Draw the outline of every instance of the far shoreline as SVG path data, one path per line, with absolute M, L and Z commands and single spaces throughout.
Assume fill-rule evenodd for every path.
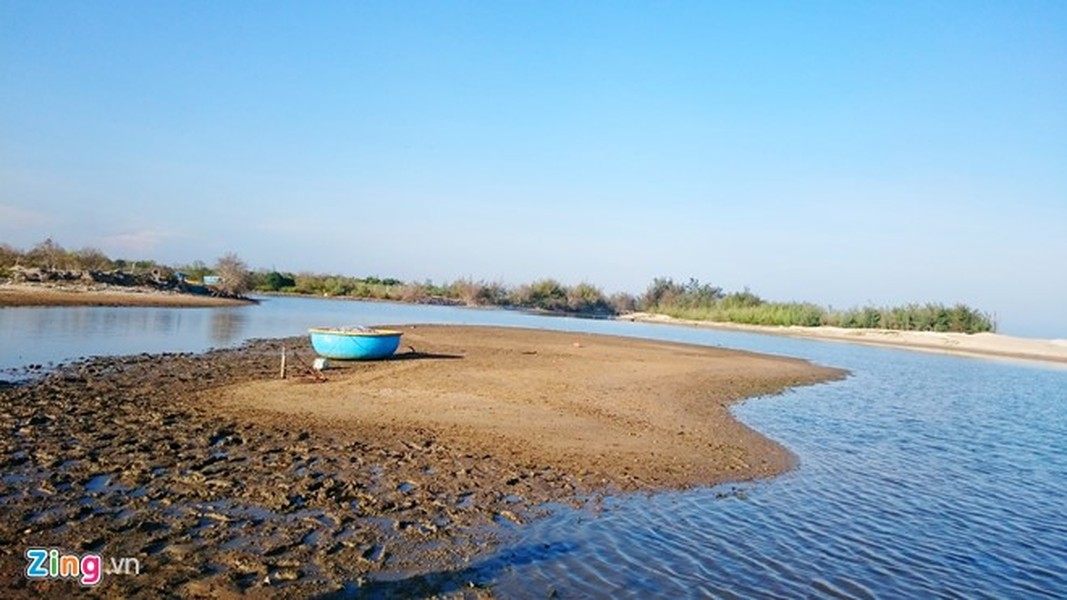
M 229 298 L 158 290 L 150 288 L 109 286 L 101 288 L 74 286 L 55 286 L 3 283 L 0 287 L 0 308 L 13 307 L 60 307 L 83 306 L 192 308 L 242 306 L 257 304 L 257 300 Z
M 299 298 L 358 301 L 435 306 L 488 310 L 516 310 L 542 316 L 600 319 L 682 326 L 859 344 L 915 351 L 979 358 L 1017 360 L 1067 365 L 1067 340 L 1027 338 L 991 333 L 966 334 L 962 333 L 830 327 L 769 326 L 683 319 L 660 314 L 639 312 L 610 316 L 490 306 L 473 306 L 461 303 L 427 302 L 267 292 L 259 295 L 269 298 Z M 7 307 L 60 307 L 83 306 L 200 308 L 209 307 L 234 307 L 258 304 L 259 300 L 251 298 L 238 299 L 164 291 L 148 288 L 56 286 L 25 284 L 0 283 L 0 309 Z
M 681 326 L 771 335 L 876 346 L 906 350 L 976 358 L 1017 360 L 1061 364 L 1067 364 L 1067 340 L 1053 340 L 1028 338 L 992 333 L 979 333 L 971 334 L 943 332 L 885 330 L 881 329 L 850 329 L 826 326 L 812 327 L 790 326 L 768 326 L 692 320 L 676 318 L 665 315 L 638 312 L 618 316 L 615 320 L 645 323 Z

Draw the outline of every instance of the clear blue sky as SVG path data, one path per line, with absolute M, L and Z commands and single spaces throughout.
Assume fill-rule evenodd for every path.
M 25 249 L 49 236 L 67 248 L 97 246 L 113 257 L 144 257 L 174 264 L 236 252 L 253 267 L 441 280 L 465 276 L 515 284 L 550 275 L 571 284 L 587 280 L 611 291 L 641 292 L 654 276 L 695 277 L 733 290 L 748 286 L 765 297 L 843 306 L 918 301 L 965 302 L 998 315 L 1004 332 L 1067 339 L 1067 2 L 621 2 L 68 2 L 0 0 L 0 241 Z

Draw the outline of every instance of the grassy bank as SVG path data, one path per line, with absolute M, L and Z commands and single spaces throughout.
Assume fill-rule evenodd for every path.
M 996 324 L 990 315 L 963 304 L 949 306 L 939 303 L 915 303 L 892 307 L 867 306 L 840 310 L 825 308 L 811 303 L 767 301 L 746 289 L 741 292 L 725 293 L 722 289 L 692 280 L 685 285 L 661 278 L 654 281 L 640 303 L 644 311 L 686 319 L 717 322 L 775 326 L 829 326 L 852 328 L 971 333 L 995 332 Z

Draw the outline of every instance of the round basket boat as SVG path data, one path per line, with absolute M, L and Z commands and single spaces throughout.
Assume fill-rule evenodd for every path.
M 385 358 L 393 354 L 398 348 L 402 332 L 391 330 L 377 329 L 311 328 L 309 332 L 313 349 L 320 355 L 330 359 L 343 360 L 368 360 Z

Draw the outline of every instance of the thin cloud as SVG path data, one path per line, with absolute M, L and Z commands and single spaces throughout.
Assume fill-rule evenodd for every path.
M 16 206 L 0 204 L 0 231 L 16 231 L 28 229 L 37 229 L 55 224 L 58 220 L 53 216 L 44 212 L 29 210 Z
M 153 254 L 162 242 L 169 238 L 174 237 L 173 234 L 152 229 L 144 229 L 135 231 L 119 233 L 101 238 L 100 243 L 101 249 L 109 255 L 126 256 L 144 256 Z
M 306 234 L 324 230 L 324 224 L 308 218 L 300 217 L 285 217 L 287 218 L 265 219 L 260 221 L 252 225 L 252 228 L 261 231 L 277 234 Z

